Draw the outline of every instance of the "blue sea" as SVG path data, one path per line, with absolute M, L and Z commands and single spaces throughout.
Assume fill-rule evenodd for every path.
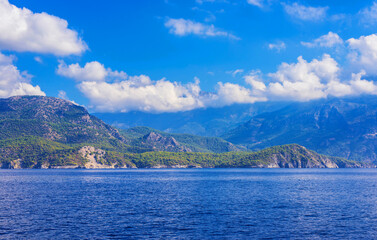
M 0 239 L 377 239 L 377 169 L 204 169 L 134 170 L 0 170 Z

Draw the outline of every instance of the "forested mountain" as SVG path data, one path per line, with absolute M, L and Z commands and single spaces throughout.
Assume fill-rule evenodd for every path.
M 225 152 L 246 150 L 246 149 L 238 147 L 220 138 L 216 137 L 203 137 L 194 135 L 186 134 L 175 134 L 163 132 L 158 130 L 147 127 L 135 127 L 125 130 L 120 130 L 121 135 L 130 142 L 132 146 L 136 146 L 153 148 L 159 150 L 166 151 L 181 152 L 205 152 L 220 153 Z
M 248 121 L 231 130 L 222 136 L 227 140 L 235 144 L 242 144 L 252 150 L 257 150 L 276 145 L 296 143 L 323 154 L 342 157 L 349 159 L 370 162 L 377 162 L 377 97 L 373 96 L 364 96 L 364 97 L 340 99 L 335 98 L 327 100 L 314 101 L 306 103 L 294 103 L 281 109 L 275 111 L 263 113 L 253 117 Z
M 71 102 L 51 97 L 29 96 L 23 96 L 21 97 L 13 97 L 6 99 L 0 99 L 0 139 L 27 137 L 29 136 L 42 137 L 45 139 L 67 144 L 87 142 L 94 143 L 110 143 L 125 142 L 125 139 L 120 135 L 118 131 L 97 118 L 89 114 L 85 108 Z
M 126 140 L 117 130 L 95 117 L 89 114 L 86 109 L 71 102 L 51 97 L 29 96 L 23 96 L 21 97 L 13 97 L 6 99 L 0 99 L 0 160 L 4 166 L 19 165 L 22 167 L 30 167 L 76 165 L 84 165 L 90 157 L 95 155 L 96 150 L 90 151 L 84 154 L 80 150 L 89 145 L 101 149 L 106 149 L 110 155 L 114 152 L 139 152 L 150 151 L 150 149 L 144 149 L 128 145 Z M 121 163 L 126 166 L 130 162 L 124 161 Z M 16 161 L 16 163 L 11 163 L 11 161 Z
M 338 158 L 323 156 L 298 145 L 290 145 L 274 147 L 258 152 L 245 152 L 230 143 L 218 138 L 201 137 L 184 134 L 170 134 L 158 131 L 150 128 L 142 127 L 119 131 L 103 122 L 99 119 L 89 114 L 86 109 L 71 102 L 51 97 L 26 96 L 0 99 L 0 167 L 5 168 L 75 168 L 79 167 L 92 168 L 158 167 L 317 167 L 365 167 L 370 165 Z

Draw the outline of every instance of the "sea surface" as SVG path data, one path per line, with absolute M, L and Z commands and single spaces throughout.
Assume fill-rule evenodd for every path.
M 0 170 L 0 239 L 377 239 L 377 169 L 225 169 L 137 170 Z

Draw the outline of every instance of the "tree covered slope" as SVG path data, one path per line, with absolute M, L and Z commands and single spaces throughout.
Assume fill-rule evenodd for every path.
M 188 134 L 175 134 L 163 132 L 158 130 L 147 127 L 135 127 L 125 130 L 120 130 L 120 132 L 124 138 L 128 140 L 134 146 L 153 148 L 161 151 L 165 151 L 180 152 L 198 152 L 219 153 L 244 150 L 220 138 L 216 137 L 205 137 Z
M 365 167 L 369 165 L 337 158 L 329 157 L 317 154 L 298 145 L 290 145 L 274 147 L 257 152 L 243 152 L 233 145 L 219 138 L 206 138 L 183 134 L 169 134 L 143 127 L 135 128 L 120 132 L 97 118 L 89 114 L 85 108 L 64 100 L 48 97 L 25 96 L 0 99 L 0 167 L 5 168 L 90 168 L 169 167 L 293 167 L 303 168 L 312 167 L 318 168 L 327 167 Z

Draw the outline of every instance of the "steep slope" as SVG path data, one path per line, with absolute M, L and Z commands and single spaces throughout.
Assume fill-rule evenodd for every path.
M 120 131 L 124 138 L 128 139 L 130 143 L 134 146 L 148 147 L 164 151 L 183 152 L 201 152 L 220 153 L 225 152 L 245 150 L 234 145 L 220 138 L 214 137 L 204 137 L 187 134 L 173 134 L 160 131 L 147 127 L 136 127 L 125 130 L 120 130 Z M 163 142 L 168 143 L 161 146 L 162 141 Z M 165 148 L 166 146 L 170 146 L 169 148 Z
M 264 113 L 251 118 L 250 120 L 233 129 L 223 136 L 226 140 L 236 144 L 243 144 L 253 150 L 257 150 L 276 145 L 295 143 L 302 145 L 320 153 L 335 156 L 343 157 L 349 159 L 370 162 L 377 162 L 377 97 L 370 97 L 324 100 L 305 103 L 296 103 L 276 111 Z
M 87 142 L 93 143 L 100 142 L 125 142 L 125 139 L 120 135 L 118 131 L 97 118 L 89 114 L 86 109 L 71 102 L 51 97 L 29 96 L 19 96 L 6 99 L 0 99 L 0 140 L 9 138 L 31 136 L 37 136 L 57 142 L 69 144 Z
M 169 136 L 166 137 L 154 132 L 150 132 L 141 138 L 140 144 L 148 147 L 152 147 L 152 148 L 160 151 L 177 152 L 191 152 L 192 150 L 178 143 L 173 137 Z
M 107 168 L 152 167 L 361 167 L 367 165 L 342 159 L 322 156 L 296 145 L 276 147 L 254 153 L 248 152 L 204 153 L 188 153 L 190 149 L 204 147 L 214 152 L 225 147 L 234 146 L 219 138 L 207 138 L 175 134 L 171 136 L 165 133 L 155 132 L 145 128 L 134 129 L 122 135 L 116 130 L 95 117 L 91 116 L 84 108 L 64 100 L 48 97 L 14 97 L 0 100 L 0 124 L 2 128 L 0 140 L 0 167 L 5 168 Z
M 6 99 L 0 99 L 0 161 L 3 167 L 19 166 L 24 168 L 33 167 L 76 166 L 83 165 L 90 159 L 89 155 L 80 154 L 81 149 L 87 146 L 92 146 L 107 150 L 110 154 L 113 152 L 141 152 L 150 150 L 137 147 L 129 146 L 125 138 L 121 136 L 117 130 L 106 124 L 97 118 L 89 114 L 86 109 L 71 102 L 56 98 L 35 96 L 24 96 L 20 97 L 13 97 Z M 14 164 L 14 161 L 19 162 L 19 164 Z M 126 161 L 122 165 L 127 166 Z

